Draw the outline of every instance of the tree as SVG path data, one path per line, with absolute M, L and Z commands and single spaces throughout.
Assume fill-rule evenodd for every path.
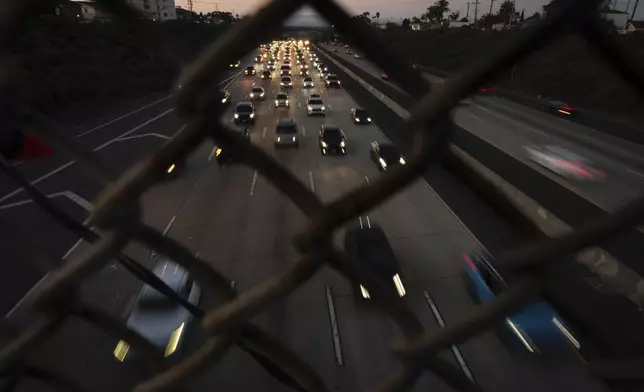
M 504 0 L 501 4 L 498 13 L 499 18 L 503 23 L 506 28 L 510 23 L 515 11 L 515 4 L 514 0 Z
M 401 24 L 404 31 L 408 31 L 410 28 L 410 26 L 411 22 L 409 18 L 404 18 Z
M 414 23 L 421 23 L 421 19 L 415 16 L 413 16 L 411 22 Z
M 377 13 L 371 18 L 375 19 L 377 24 L 379 24 L 380 13 L 379 12 L 375 12 Z
M 364 23 L 369 24 L 371 23 L 370 14 L 369 12 L 363 12 L 362 14 L 356 15 L 353 18 L 354 20 L 359 21 Z
M 456 21 L 458 20 L 460 15 L 460 11 L 455 11 L 457 12 L 452 12 L 449 16 L 449 20 L 452 21 Z
M 427 8 L 427 12 L 423 16 L 427 21 L 432 22 L 439 24 L 444 20 L 445 13 L 449 12 L 449 0 L 438 0 L 433 4 Z
M 487 13 L 483 15 L 482 15 L 479 21 L 479 25 L 481 26 L 488 31 L 492 30 L 493 25 L 499 22 L 499 18 L 498 14 L 493 14 Z

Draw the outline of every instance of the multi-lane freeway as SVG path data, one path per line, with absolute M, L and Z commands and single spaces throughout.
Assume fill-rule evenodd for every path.
M 453 118 L 457 124 L 509 154 L 530 165 L 536 170 L 542 172 L 604 210 L 611 212 L 640 196 L 644 191 L 644 147 L 579 124 L 492 95 L 479 95 L 466 101 L 454 111 Z M 523 147 L 532 145 L 552 145 L 559 146 L 584 158 L 606 175 L 591 181 L 577 181 L 565 179 L 550 172 L 530 160 Z M 378 66 L 363 58 L 356 59 L 353 53 L 347 54 L 345 48 L 340 48 L 334 55 L 339 56 L 375 76 L 380 77 L 383 72 Z M 427 73 L 422 74 L 431 82 L 442 83 L 443 78 Z M 399 88 L 393 81 L 386 81 L 392 86 Z M 325 45 L 329 50 L 336 49 L 332 46 Z
M 298 209 L 256 171 L 244 166 L 217 166 L 212 143 L 205 143 L 190 156 L 186 169 L 178 179 L 151 189 L 144 195 L 145 221 L 181 242 L 235 282 L 236 289 L 244 291 L 298 259 L 289 241 L 303 219 Z M 291 107 L 275 109 L 272 98 L 280 89 L 278 78 L 261 82 L 258 77 L 238 75 L 229 80 L 233 103 L 244 100 L 254 83 L 264 87 L 269 98 L 256 104 L 256 122 L 251 130 L 251 142 L 263 148 L 326 202 L 379 176 L 379 172 L 369 158 L 369 141 L 387 141 L 382 131 L 389 124 L 353 125 L 348 111 L 357 104 L 345 89 L 326 89 L 316 76 L 314 89 L 302 89 L 302 78 L 295 75 L 293 88 L 288 91 Z M 326 268 L 286 300 L 270 307 L 253 320 L 312 364 L 333 391 L 363 391 L 396 369 L 396 361 L 388 354 L 388 344 L 399 334 L 391 320 L 355 298 L 355 288 L 333 270 Z M 426 182 L 421 179 L 395 197 L 351 223 L 355 225 L 382 225 L 398 256 L 408 294 L 405 299 L 429 331 L 439 331 L 441 318 L 447 326 L 461 319 L 476 306 L 463 288 L 461 252 L 480 252 L 481 244 Z M 495 334 L 488 332 L 440 355 L 490 391 L 605 391 L 605 386 L 586 375 L 580 360 L 574 355 L 540 362 L 509 353 Z M 181 123 L 167 96 L 154 97 L 84 127 L 77 133 L 79 142 L 116 170 L 121 172 L 175 134 Z M 79 322 L 69 322 L 51 343 L 40 349 L 37 361 L 69 375 L 92 391 L 120 391 L 141 376 L 130 363 L 115 362 L 112 353 L 118 339 L 103 334 Z M 53 200 L 81 221 L 102 185 L 62 153 L 43 161 L 21 163 L 16 167 Z M 0 218 L 23 228 L 54 259 L 69 252 L 71 257 L 87 248 L 26 200 L 24 193 L 2 180 L 0 200 Z M 200 391 L 207 385 L 223 390 L 275 391 L 286 390 L 240 350 L 233 348 L 220 364 L 206 371 L 189 386 Z M 119 314 L 125 314 L 142 286 L 113 263 L 84 286 L 84 300 Z M 8 312 L 23 293 L 43 274 L 26 266 L 30 262 L 16 241 L 2 241 L 3 251 L 16 259 L 16 274 L 3 274 L 3 312 Z M 321 124 L 334 124 L 344 129 L 347 139 L 347 156 L 327 157 L 320 154 L 317 137 Z M 275 150 L 275 124 L 280 117 L 293 117 L 299 125 L 300 148 Z M 327 107 L 326 117 L 307 117 L 306 99 L 313 90 L 320 93 Z M 126 252 L 149 267 L 158 259 L 151 250 L 131 245 Z M 424 375 L 413 390 L 450 390 L 433 376 Z M 187 338 L 190 346 L 199 345 L 198 331 L 189 331 Z M 201 303 L 203 309 L 213 305 L 207 293 Z M 225 112 L 222 121 L 232 122 L 232 107 Z M 254 53 L 242 61 L 242 67 L 251 63 Z

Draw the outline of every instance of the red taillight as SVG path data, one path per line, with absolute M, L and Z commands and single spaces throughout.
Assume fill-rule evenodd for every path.
M 476 271 L 477 269 L 476 267 L 468 255 L 464 252 L 462 254 L 466 262 L 473 271 Z
M 571 112 L 571 111 L 575 110 L 572 107 L 563 105 L 558 107 L 560 108 L 559 109 Z
M 557 159 L 556 161 L 560 164 L 567 167 L 587 178 L 592 178 L 593 176 L 592 174 L 577 166 L 572 163 L 566 161 L 561 159 Z
M 488 88 L 488 92 L 493 92 L 496 90 L 492 87 L 490 88 Z

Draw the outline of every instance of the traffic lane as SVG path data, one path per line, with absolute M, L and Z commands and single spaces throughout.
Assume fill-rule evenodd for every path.
M 362 222 L 379 222 L 385 230 L 400 260 L 402 270 L 406 285 L 421 295 L 427 291 L 437 304 L 438 311 L 450 313 L 448 321 L 459 320 L 474 310 L 475 304 L 466 295 L 462 280 L 462 252 L 476 252 L 480 250 L 478 242 L 424 181 L 418 181 L 369 213 L 369 221 L 362 217 Z M 493 390 L 514 390 L 528 380 L 541 380 L 533 390 L 543 390 L 543 385 L 558 390 L 564 390 L 570 385 L 589 385 L 595 388 L 590 390 L 603 390 L 603 386 L 597 384 L 584 373 L 578 359 L 573 356 L 562 358 L 557 367 L 542 368 L 531 363 L 510 357 L 506 349 L 491 332 L 466 343 L 465 363 L 472 363 L 472 371 L 476 379 L 483 375 L 481 383 Z M 369 140 L 388 141 L 375 126 L 366 126 L 351 132 L 355 139 L 352 145 L 357 143 L 368 146 Z M 365 156 L 358 162 L 371 164 L 363 168 L 367 178 L 374 178 L 379 174 L 368 158 L 368 148 L 361 150 Z M 508 376 L 504 373 L 515 364 L 520 368 L 521 376 Z M 417 314 L 428 313 L 428 304 L 422 304 L 413 308 Z M 571 376 L 563 378 L 558 369 L 569 369 Z M 490 370 L 491 357 L 500 366 Z M 346 106 L 351 106 L 353 102 L 347 102 Z
M 482 109 L 476 106 L 472 106 L 455 111 L 454 119 L 456 123 L 496 146 L 516 158 L 526 163 L 538 171 L 597 205 L 610 211 L 639 196 L 644 188 L 644 181 L 636 181 L 624 175 L 625 171 L 608 165 L 610 158 L 604 157 L 577 144 L 551 136 L 529 126 L 497 113 Z M 524 146 L 533 145 L 554 145 L 564 148 L 594 161 L 597 168 L 606 174 L 605 178 L 594 181 L 581 181 L 569 180 L 559 176 L 531 161 L 524 150 Z

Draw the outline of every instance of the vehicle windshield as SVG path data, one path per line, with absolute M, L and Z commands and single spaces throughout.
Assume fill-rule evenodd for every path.
M 279 134 L 292 134 L 297 133 L 297 130 L 295 126 L 293 125 L 278 125 L 276 129 L 276 133 Z
M 338 142 L 342 140 L 343 136 L 340 130 L 338 129 L 325 129 L 323 133 L 323 139 L 327 141 Z
M 237 105 L 236 111 L 239 113 L 251 113 L 253 110 L 252 106 L 248 105 L 239 105 L 238 107 Z
M 283 100 L 288 98 L 286 94 L 279 94 L 275 97 L 278 98 L 276 99 Z
M 254 93 L 260 93 L 264 91 L 262 88 L 253 88 L 251 91 Z
M 355 236 L 358 254 L 360 261 L 369 263 L 372 268 L 381 276 L 388 278 L 392 276 L 396 273 L 396 258 L 391 248 L 388 244 L 385 235 L 379 230 L 374 229 L 370 230 L 360 230 Z
M 251 66 L 250 66 L 245 69 L 247 70 L 252 70 L 255 68 Z
M 388 163 L 394 163 L 399 161 L 401 157 L 401 155 L 399 151 L 396 146 L 390 145 L 380 145 L 380 149 L 379 152 L 381 157 Z
M 328 75 L 327 78 L 327 80 L 331 81 L 335 81 L 337 80 L 337 76 L 335 75 Z
M 179 306 L 177 303 L 171 300 L 167 297 L 161 293 L 151 287 L 146 285 L 142 293 L 137 302 L 136 307 L 140 310 L 144 311 L 151 310 L 164 310 L 173 309 Z
M 311 82 L 312 80 L 312 78 L 308 77 L 304 78 L 304 81 L 307 82 Z
M 323 101 L 320 99 L 310 99 L 309 102 L 310 105 L 323 105 Z
M 366 110 L 364 109 L 358 109 L 355 111 L 355 115 L 358 117 L 366 117 L 368 114 Z
M 282 80 L 282 82 L 291 82 L 291 78 L 289 77 L 284 77 L 280 80 Z
M 283 65 L 281 68 L 281 70 L 289 70 L 292 68 L 288 65 Z

